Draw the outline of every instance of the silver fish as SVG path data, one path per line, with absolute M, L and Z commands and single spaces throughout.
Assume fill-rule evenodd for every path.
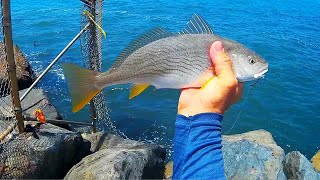
M 178 89 L 190 87 L 200 87 L 208 81 L 213 74 L 211 69 L 212 65 L 209 56 L 209 47 L 213 42 L 218 40 L 223 42 L 225 51 L 232 60 L 234 68 L 238 81 L 242 82 L 254 80 L 261 78 L 268 70 L 268 63 L 256 53 L 238 42 L 214 34 L 208 23 L 203 18 L 198 15 L 194 14 L 188 24 L 186 28 L 178 33 L 172 33 L 162 28 L 156 28 L 144 34 L 129 44 L 129 46 L 122 51 L 115 62 L 107 72 L 101 73 L 81 68 L 71 64 L 62 64 L 68 83 L 69 90 L 71 94 L 73 108 L 73 112 L 76 112 L 83 108 L 92 98 L 104 88 L 113 85 L 134 83 L 130 93 L 130 99 L 138 95 L 151 85 L 158 89 L 163 88 L 169 88 Z

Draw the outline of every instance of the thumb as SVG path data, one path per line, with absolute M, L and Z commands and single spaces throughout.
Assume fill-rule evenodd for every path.
M 224 81 L 224 83 L 229 84 L 235 84 L 237 83 L 235 74 L 233 70 L 232 61 L 224 51 L 222 42 L 220 41 L 216 41 L 211 45 L 210 50 L 210 58 L 212 62 L 215 74 L 218 78 L 219 79 Z

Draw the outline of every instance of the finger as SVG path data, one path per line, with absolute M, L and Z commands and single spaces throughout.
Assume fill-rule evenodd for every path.
M 238 83 L 238 85 L 235 91 L 234 97 L 233 98 L 232 103 L 235 103 L 241 99 L 243 91 L 244 83 Z
M 228 56 L 224 51 L 223 46 L 221 41 L 216 41 L 211 45 L 210 50 L 210 56 L 213 66 L 215 72 L 217 77 L 223 79 L 228 81 L 232 81 L 233 84 L 235 79 L 235 75 L 234 73 L 231 59 Z

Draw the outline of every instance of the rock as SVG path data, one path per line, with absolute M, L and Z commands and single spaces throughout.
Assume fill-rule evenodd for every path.
M 173 173 L 173 161 L 169 161 L 165 166 L 164 177 L 164 179 L 168 179 L 168 180 L 172 179 Z
M 283 171 L 283 167 L 282 162 L 284 161 L 285 155 L 283 149 L 277 145 L 273 139 L 271 134 L 264 130 L 257 130 L 241 134 L 224 136 L 222 141 L 223 145 L 223 154 L 225 166 L 225 172 L 228 180 L 229 179 L 286 179 L 285 175 Z
M 82 134 L 91 133 L 92 131 L 92 127 L 90 126 L 85 126 L 71 125 L 71 130 L 75 132 L 84 133 Z M 90 122 L 93 120 L 88 120 L 88 122 Z
M 283 149 L 278 146 L 273 139 L 270 133 L 264 130 L 258 130 L 241 134 L 231 135 L 226 135 L 222 137 L 224 164 L 225 172 L 227 179 L 244 180 L 257 179 L 277 179 L 282 180 L 286 179 L 283 169 L 282 163 L 284 160 L 285 155 Z M 168 176 L 165 176 L 165 179 L 171 179 L 173 162 L 166 165 L 166 172 Z
M 292 180 L 319 180 L 320 178 L 320 174 L 315 171 L 312 166 L 312 165 L 304 155 L 297 151 L 295 151 L 288 153 L 286 156 L 284 165 L 284 169 L 287 179 Z
M 18 134 L 18 128 L 16 131 L 16 127 L 17 125 L 14 121 L 10 121 L 0 120 L 0 142 L 3 143 L 8 141 L 12 138 L 13 138 L 14 135 Z
M 86 137 L 91 143 L 91 150 L 96 152 L 86 157 L 71 169 L 65 177 L 66 180 L 91 179 L 163 179 L 164 165 L 165 149 L 159 145 L 147 144 L 123 138 L 109 134 L 97 133 L 92 135 L 86 135 Z
M 317 172 L 320 172 L 320 151 L 319 151 L 312 157 L 311 162 L 312 160 L 312 164 Z
M 46 118 L 46 119 L 61 120 L 63 120 L 62 119 L 61 115 L 57 112 L 56 108 L 51 104 L 47 95 L 44 90 L 40 89 L 32 89 L 30 92 L 21 103 L 22 110 L 24 116 L 35 118 L 35 117 L 34 113 L 36 109 L 41 108 L 43 112 Z M 0 120 L 7 119 L 14 117 L 12 104 L 11 99 L 11 95 L 8 95 L 8 96 L 0 98 Z M 11 124 L 12 122 L 7 121 L 3 121 L 2 126 L 0 124 L 0 130 L 2 130 Z M 65 124 L 57 124 L 57 126 L 70 130 L 71 129 L 69 125 Z M 27 89 L 19 91 L 20 98 L 26 90 Z
M 47 119 L 56 119 L 60 120 L 62 119 L 61 115 L 57 112 L 56 108 L 51 104 L 47 95 L 42 89 L 33 89 L 25 98 L 21 103 L 22 111 L 23 109 L 23 114 L 27 116 L 34 117 L 34 111 L 38 108 L 42 109 L 42 110 L 44 114 Z M 11 99 L 11 95 L 4 97 L 3 96 L 0 100 L 0 114 L 2 114 L 6 117 L 11 117 L 13 116 L 12 111 L 13 113 L 12 108 L 11 103 L 12 105 Z M 27 89 L 19 91 L 20 98 L 21 97 Z
M 18 82 L 19 90 L 21 90 L 27 88 L 33 83 L 36 78 L 31 66 L 21 51 L 18 47 L 18 46 L 14 45 L 14 56 L 16 67 L 16 71 Z M 0 97 L 5 96 L 9 94 L 8 86 L 9 84 L 7 73 L 6 64 L 6 58 L 4 49 L 4 45 L 1 41 L 0 46 Z
M 56 126 L 46 123 L 48 124 L 43 124 L 38 128 L 32 128 L 29 124 L 29 132 L 23 133 L 7 142 L 3 144 L 0 144 L 0 179 L 44 179 L 55 178 L 53 179 L 63 178 L 70 168 L 77 163 L 84 157 L 90 153 L 90 143 L 82 138 L 80 134 L 72 132 Z
M 88 134 L 84 133 L 82 134 L 84 139 L 88 140 L 91 144 L 91 149 L 89 149 L 93 152 L 96 152 L 100 150 L 114 148 L 112 147 L 121 148 L 128 148 L 140 146 L 145 144 L 144 143 L 128 139 L 124 139 L 118 136 L 113 135 L 102 132 L 98 132 L 93 134 Z
M 21 105 L 23 110 L 24 110 L 23 114 L 29 116 L 34 117 L 34 111 L 38 108 L 42 109 L 42 110 L 44 114 L 47 119 L 55 119 L 60 120 L 62 119 L 61 115 L 57 112 L 56 108 L 51 104 L 47 95 L 44 90 L 40 89 L 33 89 L 25 98 L 22 102 Z M 19 91 L 20 98 L 23 95 L 26 90 L 21 90 L 23 91 Z

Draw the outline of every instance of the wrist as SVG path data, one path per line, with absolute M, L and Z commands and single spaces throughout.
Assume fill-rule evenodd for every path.
M 215 113 L 221 115 L 223 115 L 224 114 L 224 110 L 222 110 L 218 108 L 213 108 L 197 107 L 187 107 L 183 108 L 178 108 L 178 114 L 179 114 L 183 115 L 187 117 L 192 116 L 199 114 L 206 113 Z

